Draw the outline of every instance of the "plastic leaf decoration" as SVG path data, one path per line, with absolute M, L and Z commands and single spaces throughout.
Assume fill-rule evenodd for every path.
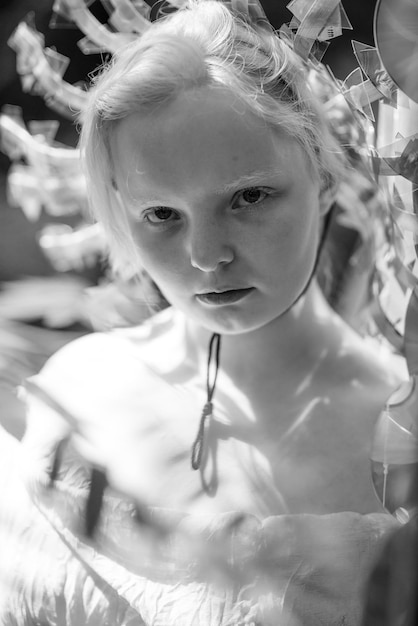
M 399 106 L 396 86 L 383 67 L 377 48 L 353 40 L 353 50 L 359 65 L 344 81 L 338 80 L 318 63 L 326 49 L 329 41 L 352 27 L 340 0 L 293 0 L 287 5 L 291 18 L 290 23 L 281 27 L 278 33 L 302 58 L 311 72 L 311 83 L 322 92 L 323 105 L 334 133 L 346 152 L 355 175 L 347 175 L 340 188 L 337 199 L 340 208 L 339 223 L 359 233 L 361 244 L 351 260 L 360 269 L 370 271 L 374 250 L 378 258 L 372 283 L 378 294 L 383 290 L 388 267 L 402 286 L 415 280 L 411 265 L 417 239 L 416 194 L 402 186 L 402 194 L 396 190 L 398 176 L 417 186 L 418 136 L 401 137 L 377 151 L 370 143 L 370 129 L 374 119 L 372 104 L 380 101 L 393 108 Z M 15 162 L 9 177 L 9 200 L 16 205 L 20 205 L 29 219 L 36 219 L 43 207 L 52 215 L 63 215 L 78 211 L 83 214 L 86 208 L 85 185 L 78 163 L 78 152 L 53 143 L 53 128 L 25 127 L 17 115 L 1 115 L 0 120 L 2 148 L 14 162 L 23 159 L 24 163 Z M 90 0 L 56 0 L 53 7 L 56 17 L 79 28 L 84 35 L 78 44 L 85 53 L 106 51 L 112 53 L 127 42 L 135 39 L 148 29 L 152 21 L 187 5 L 189 0 L 164 0 L 150 5 L 144 0 L 101 0 L 109 18 L 102 24 L 93 14 Z M 17 52 L 17 67 L 25 90 L 42 95 L 50 106 L 69 117 L 82 112 L 87 96 L 87 91 L 62 80 L 69 61 L 58 52 L 44 47 L 44 37 L 27 21 L 18 26 L 8 42 Z M 89 237 L 78 232 L 50 231 L 40 239 L 53 256 L 60 246 L 75 255 L 69 263 L 76 264 L 76 249 L 83 259 L 80 241 L 88 241 Z M 223 0 L 232 10 L 258 26 L 271 28 L 259 0 Z M 376 297 L 370 289 L 370 302 Z M 379 185 L 382 193 L 374 192 Z
M 84 0 L 57 0 L 54 4 L 54 11 L 69 17 L 86 36 L 86 37 L 79 42 L 80 49 L 87 54 L 99 51 L 107 51 L 112 53 L 116 52 L 118 48 L 135 39 L 136 35 L 129 33 L 112 32 L 108 26 L 101 24 L 97 18 L 88 9 Z M 143 18 L 141 14 L 135 11 L 134 15 L 135 19 L 135 28 L 140 28 L 139 32 L 143 32 L 149 27 L 150 23 L 147 19 Z M 89 46 L 90 41 L 95 46 Z
M 310 55 L 316 41 L 322 41 L 334 38 L 342 33 L 342 28 L 351 28 L 346 15 L 339 0 L 292 0 L 287 7 L 294 17 L 289 28 L 297 29 L 294 39 L 294 49 L 302 58 L 307 59 Z
M 397 106 L 397 88 L 383 67 L 376 48 L 360 42 L 353 40 L 352 43 L 354 53 L 359 64 L 366 77 L 368 78 L 379 93 L 376 99 L 381 99 L 382 95 L 385 102 L 395 107 Z
M 55 51 L 44 48 L 44 37 L 33 27 L 26 22 L 21 22 L 9 39 L 8 43 L 15 51 L 17 55 L 17 70 L 21 77 L 23 90 L 39 95 L 42 95 L 49 106 L 67 117 L 72 118 L 83 109 L 87 98 L 87 93 L 82 89 L 66 82 L 62 78 L 68 65 L 69 60 Z
M 128 0 L 109 0 L 114 10 L 109 19 L 109 24 L 116 30 L 120 32 L 135 32 L 139 34 L 143 32 L 148 28 L 149 22 L 150 6 L 143 0 L 132 3 Z

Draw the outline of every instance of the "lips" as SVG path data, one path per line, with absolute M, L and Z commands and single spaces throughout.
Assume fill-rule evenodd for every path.
M 254 287 L 242 289 L 228 289 L 221 291 L 208 292 L 199 294 L 196 295 L 196 298 L 201 302 L 205 304 L 217 306 L 216 305 L 232 304 L 241 300 L 249 295 L 254 291 Z

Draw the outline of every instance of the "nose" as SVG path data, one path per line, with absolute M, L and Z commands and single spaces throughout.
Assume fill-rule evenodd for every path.
M 222 264 L 229 264 L 234 258 L 234 252 L 231 239 L 228 234 L 228 230 L 223 223 L 217 221 L 213 219 L 203 219 L 194 224 L 190 228 L 189 248 L 191 265 L 196 268 L 204 272 L 213 272 Z

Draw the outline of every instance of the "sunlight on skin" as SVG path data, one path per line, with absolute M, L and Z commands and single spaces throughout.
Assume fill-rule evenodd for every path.
M 313 409 L 319 404 L 330 405 L 330 397 L 318 397 L 312 399 L 298 417 L 282 436 L 280 440 L 280 444 L 284 443 L 297 429 L 307 423 L 308 419 L 313 416 Z
M 328 353 L 328 349 L 324 349 L 319 356 L 316 362 L 312 366 L 311 370 L 301 382 L 298 386 L 295 391 L 295 397 L 296 397 L 306 391 L 312 383 L 316 373 L 317 373 L 322 363 L 326 360 Z
M 180 95 L 157 115 L 132 114 L 119 122 L 113 133 L 112 152 L 117 186 L 128 213 L 142 265 L 171 304 L 183 312 L 191 320 L 211 331 L 231 335 L 240 334 L 257 330 L 276 319 L 292 305 L 305 286 L 314 266 L 322 218 L 329 209 L 329 199 L 320 193 L 320 183 L 316 177 L 300 174 L 307 172 L 306 155 L 298 142 L 284 132 L 270 130 L 247 107 L 239 117 L 234 109 L 236 98 L 229 90 L 218 91 L 203 87 Z M 206 292 L 250 289 L 243 305 L 216 307 L 209 305 L 199 297 Z M 282 268 L 278 279 L 276 267 Z

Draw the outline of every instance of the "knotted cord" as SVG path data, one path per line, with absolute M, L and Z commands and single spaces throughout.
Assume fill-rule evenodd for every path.
M 215 332 L 210 339 L 208 355 L 207 372 L 206 382 L 207 392 L 207 400 L 203 408 L 198 430 L 197 435 L 192 446 L 191 463 L 193 470 L 200 469 L 204 446 L 204 437 L 207 426 L 208 420 L 212 415 L 213 409 L 212 399 L 215 391 L 219 367 L 220 357 L 221 336 Z M 213 368 L 214 370 L 212 382 L 211 376 Z M 214 361 L 214 368 L 211 365 Z

